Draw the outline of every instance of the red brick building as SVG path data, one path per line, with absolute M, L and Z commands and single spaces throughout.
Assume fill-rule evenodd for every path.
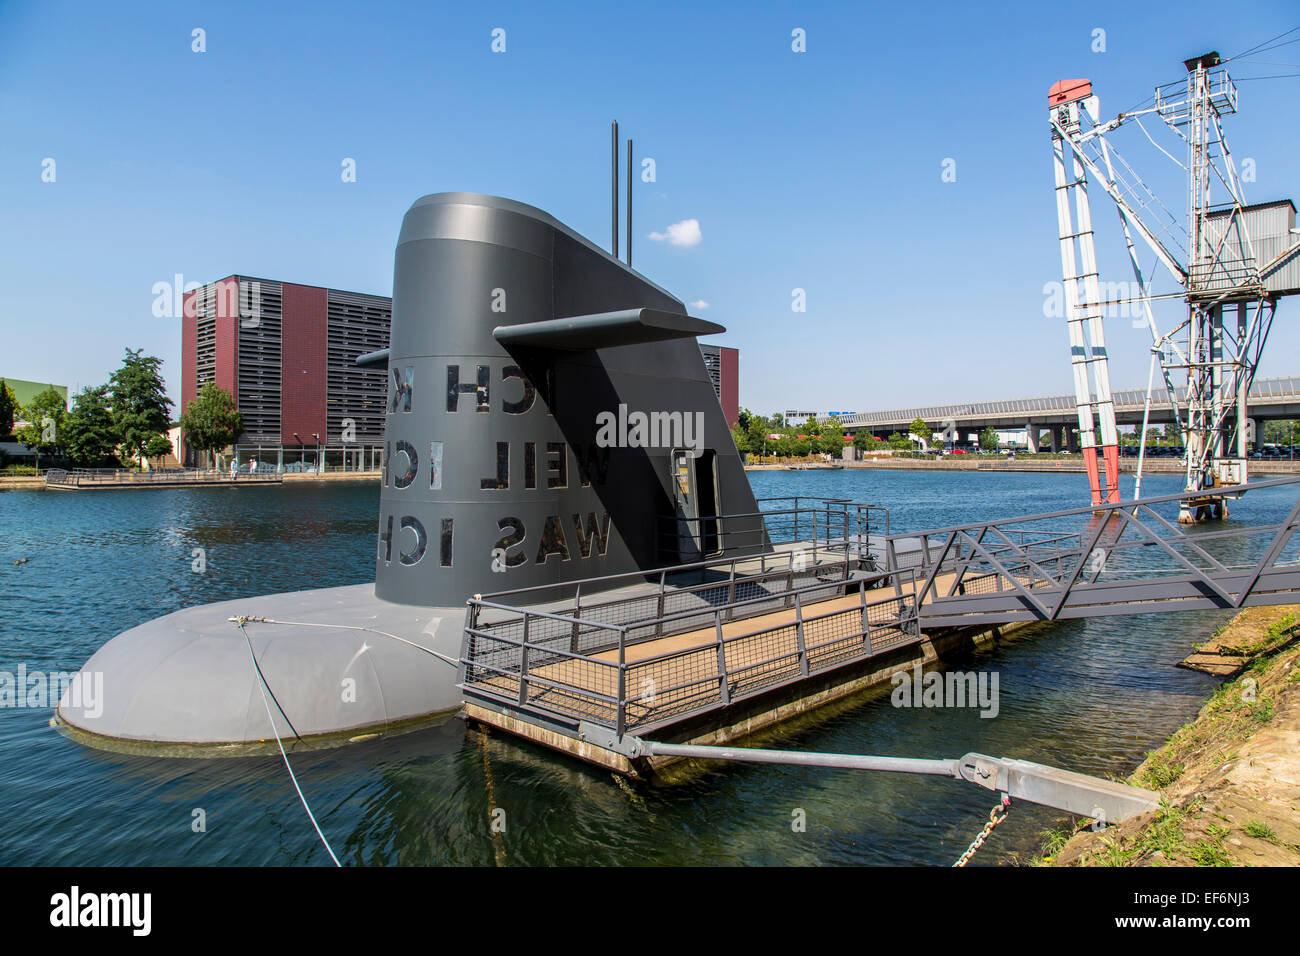
M 729 427 L 734 427 L 738 420 L 739 411 L 738 392 L 738 376 L 739 354 L 738 349 L 707 344 L 701 344 L 700 349 Z
M 354 362 L 359 355 L 388 347 L 391 298 L 234 275 L 184 294 L 182 326 L 182 411 L 189 405 L 202 385 L 212 380 L 232 394 L 244 418 L 245 431 L 236 444 L 305 450 L 335 446 L 352 450 L 381 444 L 383 436 L 386 369 L 358 367 Z M 182 449 L 182 461 L 191 462 L 190 449 Z

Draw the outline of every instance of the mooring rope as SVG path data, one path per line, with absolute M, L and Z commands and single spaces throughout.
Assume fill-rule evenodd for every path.
M 237 625 L 245 638 L 253 665 L 259 679 L 259 687 L 269 721 L 284 763 L 300 800 L 320 839 L 336 867 L 342 866 L 331 847 L 313 813 L 298 782 L 288 758 L 272 714 L 269 701 L 267 696 L 268 692 L 273 696 L 262 672 L 245 626 L 246 621 L 258 619 L 239 616 L 228 619 Z M 284 713 L 277 700 L 277 707 Z
M 243 620 L 252 622 L 291 626 L 316 627 L 370 632 L 378 635 L 387 637 L 425 652 L 454 667 L 459 667 L 460 661 L 432 649 L 396 635 L 369 627 L 348 625 L 329 624 L 317 622 L 295 622 L 278 620 L 257 616 L 244 616 Z
M 484 769 L 486 790 L 489 809 L 489 829 L 494 849 L 495 862 L 498 867 L 508 866 L 503 832 L 496 829 L 494 814 L 498 808 L 495 799 L 495 787 L 489 759 L 488 744 L 488 736 L 485 729 L 478 732 L 478 740 Z

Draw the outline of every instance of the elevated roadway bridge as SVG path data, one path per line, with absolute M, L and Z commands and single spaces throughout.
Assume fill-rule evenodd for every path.
M 1050 447 L 1054 450 L 1066 450 L 1066 444 L 1075 440 L 1073 432 L 1078 420 L 1075 398 L 1071 394 L 1044 397 L 915 407 L 837 416 L 848 436 L 863 430 L 882 438 L 894 432 L 905 432 L 917 417 L 941 432 L 949 422 L 957 430 L 959 440 L 972 440 L 987 426 L 1003 431 L 1024 429 L 1028 430 L 1031 449 L 1037 450 L 1039 433 L 1050 430 Z M 1300 418 L 1300 376 L 1255 379 L 1249 394 L 1249 414 L 1254 421 Z M 1113 392 L 1117 425 L 1141 426 L 1147 390 L 1139 388 Z M 1161 387 L 1152 392 L 1150 419 L 1151 424 L 1173 423 L 1175 419 L 1167 391 Z M 1179 408 L 1186 408 L 1186 391 L 1182 387 L 1176 391 Z M 827 421 L 830 416 L 818 415 L 818 421 Z

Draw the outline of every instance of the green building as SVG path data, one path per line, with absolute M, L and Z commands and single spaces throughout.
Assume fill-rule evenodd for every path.
M 23 406 L 31 402 L 37 394 L 52 388 L 61 395 L 66 406 L 68 398 L 68 386 L 45 383 L 32 382 L 0 375 L 0 377 L 15 393 L 19 407 Z

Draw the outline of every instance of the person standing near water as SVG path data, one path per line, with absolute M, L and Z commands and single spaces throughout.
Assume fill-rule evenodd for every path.
M 236 459 L 232 458 L 230 464 L 230 476 L 232 481 L 236 480 L 238 471 Z
M 250 460 L 250 476 L 254 476 L 257 470 L 257 461 L 255 457 Z

